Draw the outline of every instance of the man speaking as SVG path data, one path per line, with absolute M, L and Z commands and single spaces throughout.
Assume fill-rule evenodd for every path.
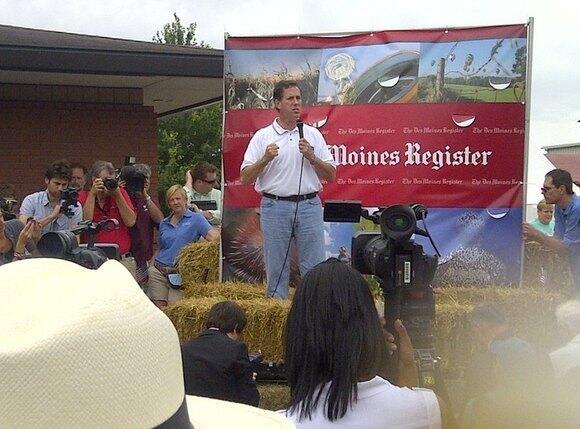
M 268 296 L 274 298 L 287 298 L 288 292 L 291 241 L 293 237 L 298 251 L 300 273 L 302 276 L 311 268 L 325 259 L 324 246 L 323 211 L 318 193 L 322 190 L 321 178 L 327 181 L 334 181 L 336 176 L 336 164 L 321 133 L 316 129 L 300 122 L 302 103 L 300 89 L 295 81 L 280 81 L 275 86 L 273 96 L 275 107 L 279 114 L 272 124 L 257 131 L 250 141 L 241 166 L 241 180 L 243 184 L 255 183 L 255 190 L 262 194 L 260 210 L 261 228 L 264 239 L 263 251 L 265 260 L 268 288 Z

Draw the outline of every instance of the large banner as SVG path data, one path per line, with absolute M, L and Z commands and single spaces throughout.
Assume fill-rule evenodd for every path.
M 337 37 L 317 36 L 227 38 L 225 56 L 225 118 L 223 147 L 224 199 L 223 229 L 224 279 L 238 278 L 247 281 L 261 281 L 265 278 L 259 219 L 256 210 L 260 197 L 251 186 L 241 186 L 239 169 L 249 140 L 255 131 L 271 123 L 276 116 L 272 96 L 273 86 L 281 79 L 296 80 L 301 88 L 304 120 L 321 131 L 338 165 L 337 182 L 324 184 L 322 200 L 359 200 L 367 207 L 383 207 L 394 204 L 421 203 L 429 208 L 427 220 L 430 232 L 442 255 L 436 278 L 442 284 L 490 286 L 518 283 L 520 275 L 525 142 L 527 37 L 528 26 L 522 24 L 496 27 L 381 32 Z M 355 225 L 330 223 L 325 225 L 327 257 L 349 254 L 352 233 L 372 227 L 367 222 Z M 297 264 L 293 258 L 291 279 L 295 282 L 298 277 Z M 429 242 L 418 239 L 428 252 L 434 251 Z

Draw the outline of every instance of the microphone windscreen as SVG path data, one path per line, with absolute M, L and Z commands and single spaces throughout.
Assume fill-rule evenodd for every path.
M 304 123 L 302 121 L 298 121 L 296 125 L 298 129 L 299 134 L 299 138 L 302 139 L 304 138 L 304 134 L 303 129 Z

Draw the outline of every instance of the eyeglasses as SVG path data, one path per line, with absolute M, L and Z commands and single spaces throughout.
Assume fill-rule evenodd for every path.
M 545 193 L 552 189 L 558 189 L 555 187 L 541 187 L 541 192 L 544 193 Z
M 208 184 L 213 184 L 217 182 L 217 177 L 216 179 L 210 180 L 200 179 L 204 182 Z

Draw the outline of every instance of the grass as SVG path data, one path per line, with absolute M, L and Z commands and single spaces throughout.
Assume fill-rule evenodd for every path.
M 499 91 L 489 87 L 467 85 L 455 84 L 451 84 L 445 83 L 445 90 L 448 97 L 451 101 L 463 101 L 496 102 L 515 102 L 522 101 L 517 99 L 516 94 L 521 95 L 522 87 L 517 86 L 514 94 L 514 88 L 511 87 L 505 90 Z

